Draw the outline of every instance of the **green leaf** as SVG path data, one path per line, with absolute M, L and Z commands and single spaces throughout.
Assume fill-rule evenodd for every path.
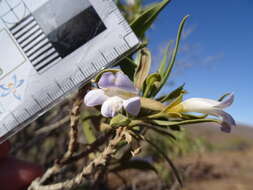
M 83 133 L 85 137 L 85 138 L 89 144 L 93 143 L 96 139 L 95 132 L 94 134 L 93 128 L 94 130 L 93 126 L 94 127 L 91 119 L 98 119 L 100 118 L 100 114 L 90 110 L 89 111 L 85 111 L 81 114 L 82 128 Z
M 176 140 L 176 137 L 171 133 L 164 129 L 162 129 L 158 126 L 159 127 L 152 125 L 148 124 L 150 125 L 145 125 L 145 127 L 149 128 L 155 132 L 156 132 L 162 135 L 167 136 L 173 139 L 174 140 Z
M 186 21 L 189 16 L 188 15 L 184 17 L 181 22 L 179 26 L 179 28 L 177 36 L 175 48 L 174 48 L 170 62 L 170 63 L 164 76 L 160 86 L 158 90 L 157 89 L 157 94 L 165 84 L 167 81 L 170 75 L 175 64 L 176 59 L 179 47 L 180 41 L 184 26 Z
M 178 182 L 181 186 L 182 187 L 183 187 L 183 183 L 180 175 L 176 167 L 172 161 L 163 150 L 162 150 L 154 143 L 150 140 L 146 138 L 145 139 L 154 149 L 155 150 L 164 158 L 171 168 Z
M 119 65 L 124 74 L 126 74 L 132 81 L 134 78 L 135 71 L 137 67 L 137 66 L 133 60 L 131 58 L 127 57 L 126 58 L 119 62 Z
M 111 119 L 110 124 L 111 128 L 112 127 L 128 126 L 130 124 L 131 120 L 127 117 L 121 114 L 118 114 L 118 115 Z
M 165 7 L 170 1 L 171 0 L 163 0 L 162 2 L 158 3 L 155 4 L 149 7 L 139 16 L 131 23 L 130 24 L 130 25 L 135 33 L 138 37 L 143 38 L 145 33 L 151 26 L 159 14 Z
M 180 125 L 194 124 L 198 123 L 213 122 L 219 123 L 219 121 L 214 119 L 192 119 L 194 120 L 190 120 L 176 121 L 172 121 L 156 120 L 151 120 L 152 123 L 156 125 L 167 127 L 171 126 Z
M 123 162 L 122 163 L 122 164 L 112 169 L 113 172 L 125 170 L 130 169 L 135 169 L 145 171 L 150 171 L 148 170 L 154 171 L 157 175 L 158 173 L 158 172 L 154 166 L 150 163 L 144 160 L 129 160 L 131 161 Z
M 96 138 L 94 133 L 92 129 L 92 125 L 90 121 L 84 121 L 82 125 L 83 129 L 83 132 L 85 136 L 88 143 L 90 144 L 96 141 Z
M 173 43 L 172 39 L 168 44 L 165 50 L 164 49 L 164 54 L 162 60 L 160 64 L 160 67 L 159 67 L 158 71 L 162 77 L 163 76 L 166 74 L 166 70 L 168 66 L 167 65 L 169 60 L 170 50 L 171 47 Z
M 145 48 L 140 51 L 140 60 L 138 64 L 138 66 L 135 73 L 134 79 L 135 87 L 139 89 L 142 89 L 144 82 L 146 79 L 150 71 L 151 63 L 151 55 L 150 51 L 146 48 Z
M 159 99 L 156 99 L 161 102 L 165 102 L 172 101 L 172 100 L 177 98 L 181 95 L 185 93 L 184 88 L 185 84 L 182 85 L 176 89 L 166 96 L 163 97 Z
M 167 106 L 163 111 L 163 112 L 168 113 L 170 113 L 170 109 L 179 104 L 183 101 L 183 94 L 181 94 L 181 95 L 177 97 L 173 102 L 172 100 L 172 103 Z
M 153 94 L 159 86 L 161 79 L 161 75 L 158 73 L 153 73 L 149 75 L 146 80 L 144 84 L 145 84 L 144 87 L 144 95 L 142 96 L 147 97 L 152 97 L 153 95 Z

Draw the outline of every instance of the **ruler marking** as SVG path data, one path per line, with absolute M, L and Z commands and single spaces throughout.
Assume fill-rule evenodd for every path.
M 99 70 L 92 61 L 91 64 L 95 69 L 96 71 Z
M 116 48 L 115 47 L 113 48 L 117 55 L 118 57 L 120 54 Z
M 4 122 L 3 126 L 8 133 L 10 130 L 6 125 Z
M 38 100 L 33 96 L 32 97 L 32 98 L 35 102 L 40 108 L 41 110 L 43 108 L 40 104 Z
M 84 73 L 80 67 L 78 65 L 78 68 L 82 75 L 86 78 L 85 74 Z
M 133 32 L 130 32 L 126 34 L 123 38 L 126 43 L 127 44 L 130 49 L 131 47 L 127 40 L 126 41 L 126 37 L 132 33 Z
M 24 109 L 28 114 L 29 116 L 33 116 L 32 115 L 27 108 L 24 108 Z
M 75 83 L 73 79 L 71 78 L 73 77 L 69 77 L 70 82 L 72 82 L 73 87 L 71 86 L 69 87 L 73 88 L 75 85 Z
M 54 100 L 50 94 L 49 93 L 48 91 L 47 95 L 49 98 L 49 100 L 50 98 L 53 102 Z M 51 102 L 50 101 L 50 103 L 51 103 Z
M 55 80 L 55 82 L 58 87 L 62 92 L 64 94 L 65 93 L 60 84 Z
M 10 113 L 14 119 L 17 123 L 18 125 L 19 123 L 19 122 L 17 118 L 13 112 L 10 112 Z
M 104 59 L 106 63 L 107 65 L 108 63 L 108 61 L 106 57 L 103 53 L 104 52 L 100 52 L 100 53 Z
M 109 12 L 108 15 L 108 16 L 112 14 L 114 12 L 118 10 L 118 8 L 115 8 Z

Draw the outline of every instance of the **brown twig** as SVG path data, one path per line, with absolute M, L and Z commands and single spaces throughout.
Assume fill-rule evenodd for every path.
M 67 151 L 61 159 L 57 160 L 53 166 L 47 170 L 43 176 L 39 179 L 35 180 L 38 184 L 43 184 L 46 180 L 50 178 L 55 174 L 59 172 L 64 166 L 64 163 L 68 161 L 76 151 L 78 145 L 77 141 L 78 133 L 78 125 L 79 123 L 81 106 L 83 102 L 83 98 L 86 93 L 90 88 L 90 85 L 86 85 L 85 87 L 80 90 L 79 91 L 75 99 L 71 110 L 70 117 L 70 125 L 69 138 L 69 142 Z
M 77 144 L 78 130 L 78 125 L 79 123 L 81 106 L 83 102 L 83 98 L 89 87 L 90 86 L 86 87 L 80 90 L 77 95 L 74 102 L 70 115 L 70 127 L 69 138 L 69 142 L 67 151 L 61 160 L 59 160 L 58 164 L 60 164 L 60 165 L 67 160 L 71 158 L 74 153 L 77 149 L 78 143 Z
M 68 116 L 66 116 L 66 117 L 62 119 L 51 125 L 44 127 L 43 127 L 35 132 L 36 137 L 37 136 L 47 133 L 49 133 L 54 130 L 60 127 L 66 123 L 70 121 L 70 117 Z
M 93 173 L 96 172 L 100 165 L 101 166 L 105 166 L 108 161 L 117 151 L 117 147 L 118 143 L 122 141 L 125 137 L 123 128 L 118 128 L 120 129 L 117 129 L 115 137 L 111 140 L 104 150 L 104 151 L 85 167 L 83 169 L 80 173 L 73 178 L 69 180 L 62 182 L 50 185 L 44 185 L 40 184 L 40 182 L 36 180 L 32 183 L 28 189 L 29 190 L 68 190 L 73 188 L 83 183 L 88 176 Z

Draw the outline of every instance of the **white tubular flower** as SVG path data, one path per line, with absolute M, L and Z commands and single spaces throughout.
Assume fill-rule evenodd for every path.
M 210 99 L 198 98 L 192 98 L 185 101 L 173 107 L 168 111 L 177 113 L 190 112 L 197 112 L 220 117 L 222 119 L 221 126 L 222 124 L 221 130 L 225 132 L 230 132 L 231 128 L 236 126 L 236 124 L 232 116 L 222 110 L 228 107 L 233 103 L 234 99 L 234 95 L 230 94 L 226 99 L 226 100 L 220 102 L 215 100 Z
M 140 98 L 138 95 L 138 90 L 134 86 L 131 80 L 125 75 L 121 72 L 114 73 L 110 72 L 105 72 L 101 77 L 98 83 L 99 89 L 95 89 L 88 92 L 84 99 L 86 106 L 91 107 L 99 105 L 102 105 L 101 112 L 104 117 L 113 117 L 117 115 L 123 108 L 131 115 L 136 116 L 139 114 L 141 107 L 141 103 Z

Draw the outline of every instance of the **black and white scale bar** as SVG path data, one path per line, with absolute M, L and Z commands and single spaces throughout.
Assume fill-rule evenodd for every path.
M 47 67 L 61 60 L 60 56 L 56 50 L 46 36 L 35 19 L 32 15 L 30 15 L 11 28 L 10 29 L 11 32 L 14 37 L 27 56 L 34 67 L 38 72 L 42 71 L 43 70 Z

